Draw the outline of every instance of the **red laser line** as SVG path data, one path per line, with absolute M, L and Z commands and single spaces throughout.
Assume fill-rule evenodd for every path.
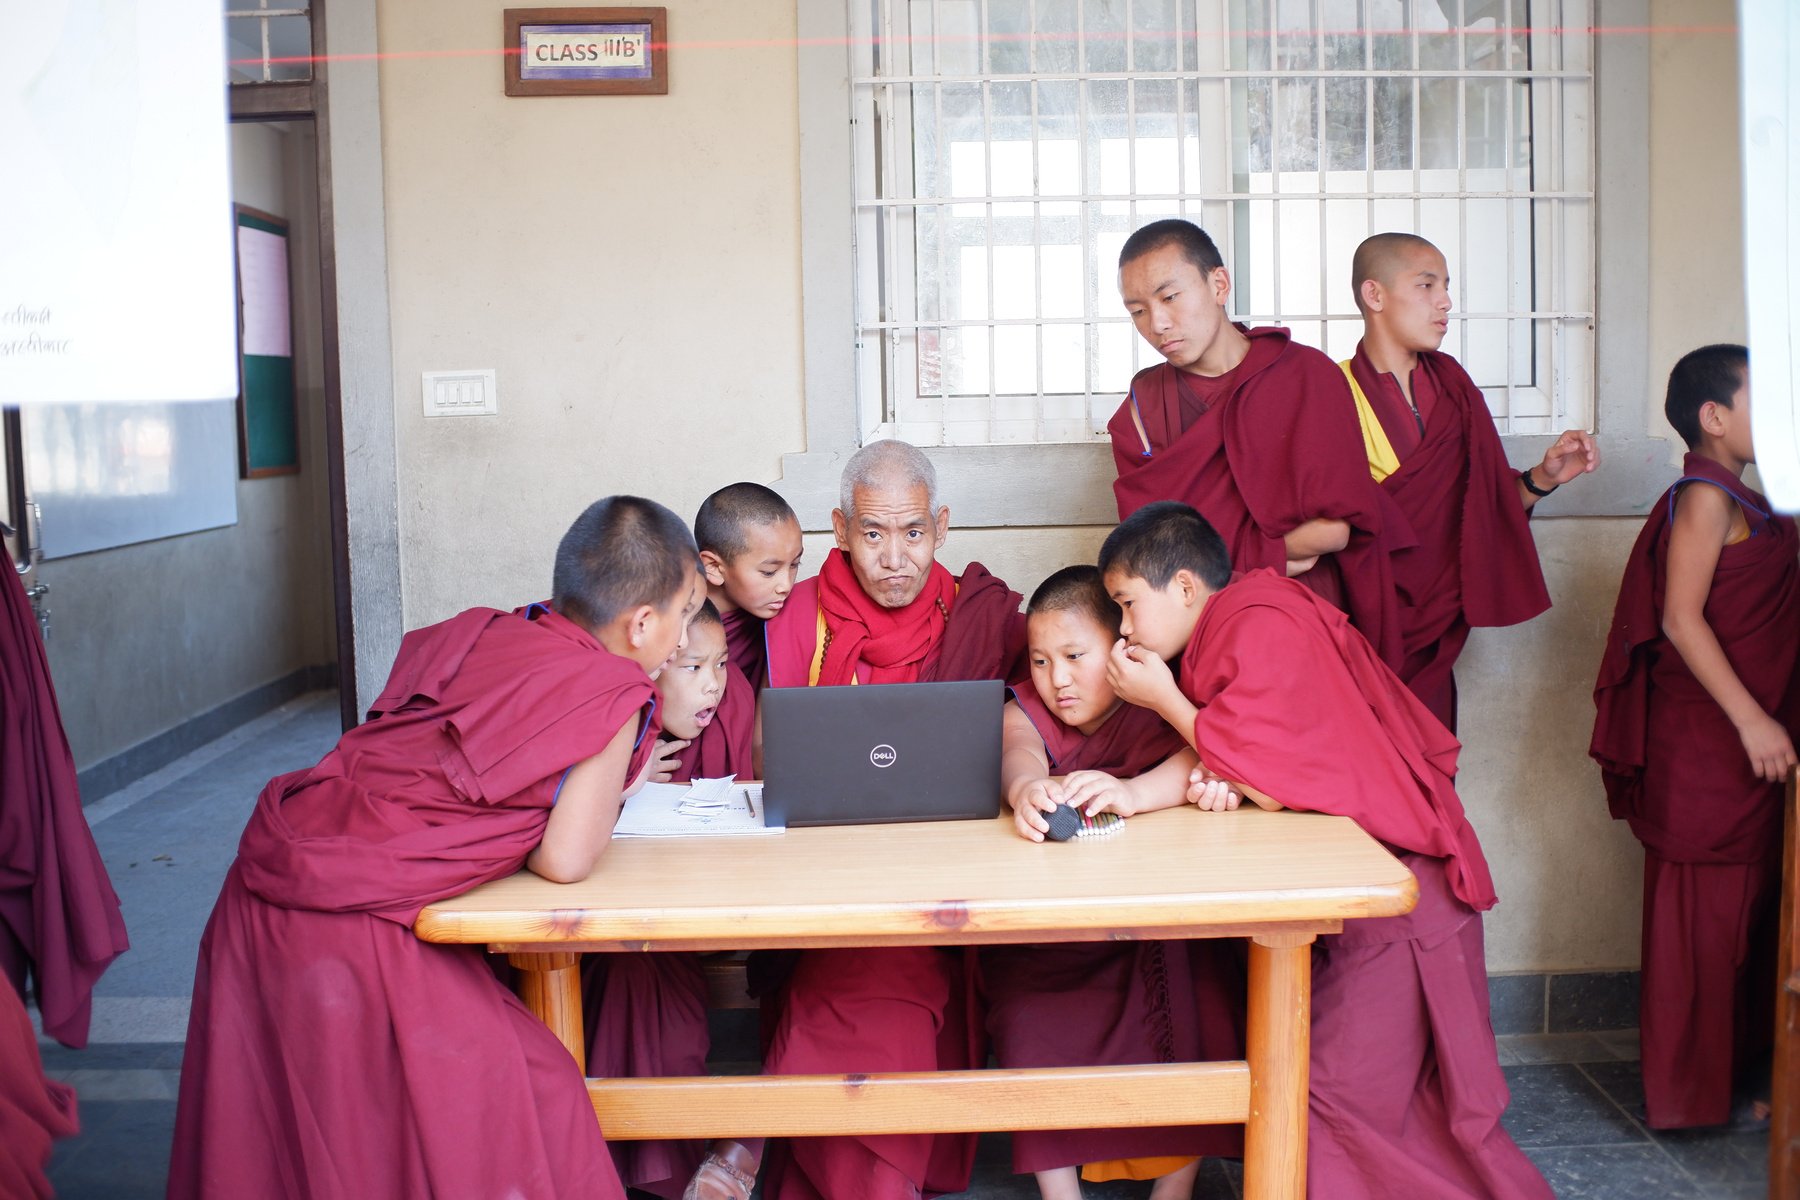
M 1738 34 L 1736 25 L 1702 25 L 1581 26 L 1532 26 L 1469 30 L 1414 30 L 1379 28 L 1309 29 L 1255 29 L 1229 32 L 1193 31 L 1180 37 L 1216 40 L 1280 40 L 1327 37 L 1507 38 L 1532 35 L 1653 36 Z M 1091 31 L 1081 35 L 1070 33 L 1038 33 L 879 37 L 865 38 L 710 39 L 651 43 L 652 50 L 678 51 L 846 47 L 866 41 L 874 45 L 946 45 L 996 43 L 1087 41 L 1166 40 L 1176 35 L 1145 36 L 1122 31 Z M 506 56 L 521 54 L 519 47 L 437 49 L 433 50 L 403 50 L 345 54 L 279 56 L 232 59 L 227 62 L 233 66 L 284 65 Z

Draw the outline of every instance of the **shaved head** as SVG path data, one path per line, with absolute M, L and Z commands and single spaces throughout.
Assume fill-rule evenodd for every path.
M 1416 252 L 1423 250 L 1441 256 L 1441 252 L 1428 240 L 1413 234 L 1398 232 L 1375 234 L 1363 241 L 1355 251 L 1352 267 L 1352 285 L 1359 311 L 1366 311 L 1362 288 L 1365 282 L 1372 280 L 1386 287 L 1391 286 L 1397 273 L 1408 264 Z

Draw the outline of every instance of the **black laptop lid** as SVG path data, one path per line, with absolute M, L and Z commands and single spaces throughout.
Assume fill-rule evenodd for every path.
M 765 778 L 764 800 L 771 821 L 782 820 L 789 827 L 996 817 L 1000 803 L 1001 727 L 1004 691 L 1000 681 L 987 681 L 764 689 L 761 695 Z

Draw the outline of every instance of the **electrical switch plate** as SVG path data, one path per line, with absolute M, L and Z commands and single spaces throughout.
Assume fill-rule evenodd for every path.
M 476 370 L 423 372 L 423 414 L 428 417 L 490 415 L 497 414 L 496 372 L 492 369 Z

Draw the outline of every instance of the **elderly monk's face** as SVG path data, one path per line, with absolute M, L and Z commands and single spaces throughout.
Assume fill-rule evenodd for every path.
M 1390 279 L 1376 294 L 1379 311 L 1372 306 L 1367 320 L 1383 327 L 1397 343 L 1413 353 L 1438 350 L 1447 333 L 1449 316 L 1452 306 L 1447 265 L 1441 253 L 1430 246 L 1407 247 L 1397 258 Z
M 946 505 L 934 515 L 930 510 L 929 495 L 924 484 L 859 486 L 853 490 L 853 513 L 832 512 L 837 547 L 847 553 L 855 575 L 865 593 L 883 607 L 902 608 L 914 601 L 924 589 L 937 552 L 946 538 L 949 513 Z
M 1229 273 L 1221 267 L 1206 275 L 1186 258 L 1179 246 L 1170 244 L 1154 250 L 1124 264 L 1120 271 L 1120 292 L 1126 308 L 1141 336 L 1173 366 L 1192 370 L 1227 327 L 1224 305 L 1230 293 Z

